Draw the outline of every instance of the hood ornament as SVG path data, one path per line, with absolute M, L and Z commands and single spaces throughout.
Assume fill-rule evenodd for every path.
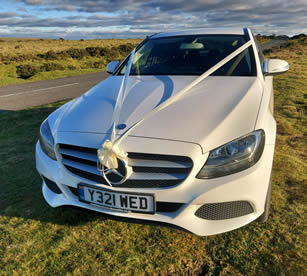
M 102 148 L 97 151 L 98 160 L 97 163 L 97 168 L 101 173 L 103 177 L 110 186 L 115 185 L 119 185 L 126 181 L 126 179 L 130 176 L 132 172 L 132 168 L 128 166 L 128 154 L 120 150 L 118 146 L 113 144 L 110 140 L 106 140 L 102 146 Z

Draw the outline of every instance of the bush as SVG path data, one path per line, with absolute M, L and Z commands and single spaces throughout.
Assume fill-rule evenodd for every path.
M 72 70 L 77 70 L 78 68 L 76 66 L 72 65 L 68 65 L 67 67 L 68 69 L 74 71 Z
M 55 51 L 51 50 L 49 51 L 44 54 L 40 55 L 41 57 L 47 60 L 55 60 L 59 57 L 57 57 L 57 53 Z
M 291 43 L 287 42 L 287 43 L 280 45 L 280 48 L 287 48 L 291 46 Z
M 70 55 L 68 55 L 67 51 L 60 51 L 56 53 L 57 57 L 57 59 L 64 59 L 70 57 Z
M 268 50 L 263 50 L 263 54 L 266 55 L 272 53 L 272 49 L 266 49 Z
M 121 54 L 126 56 L 127 55 L 135 48 L 133 44 L 129 43 L 125 44 L 123 44 L 119 46 L 118 45 L 118 50 L 119 50 Z
M 101 47 L 100 52 L 100 56 L 106 56 L 106 58 L 109 54 L 109 50 L 111 49 Z
M 98 62 L 94 62 L 93 66 L 95 67 L 93 68 L 102 68 L 105 64 L 105 62 L 103 61 L 96 61 Z
M 102 61 L 88 61 L 84 64 L 86 65 L 82 67 L 83 69 L 88 68 L 103 68 L 105 64 L 105 61 L 101 60 Z
M 67 55 L 68 55 L 73 58 L 76 59 L 81 59 L 85 56 L 89 54 L 88 53 L 85 49 L 81 49 L 71 48 L 66 51 Z
M 110 61 L 120 59 L 121 57 L 119 50 L 117 47 L 112 47 L 110 50 L 109 48 L 106 56 L 109 62 Z
M 48 71 L 63 70 L 65 69 L 64 66 L 60 65 L 62 64 L 54 63 L 47 63 L 43 64 L 40 68 L 40 69 L 43 73 L 43 71 Z
M 35 56 L 31 54 L 25 54 L 23 55 L 5 55 L 7 56 L 1 55 L 0 57 L 0 61 L 7 65 L 15 62 L 22 62 L 28 60 L 35 59 Z
M 105 55 L 103 54 L 102 54 L 105 48 L 99 47 L 88 47 L 84 50 L 86 50 L 90 56 L 94 56 L 98 57 L 102 55 Z
M 31 77 L 37 73 L 38 71 L 37 67 L 34 66 L 29 64 L 24 64 L 26 65 L 20 65 L 16 67 L 16 72 L 19 78 L 26 79 L 30 78 Z

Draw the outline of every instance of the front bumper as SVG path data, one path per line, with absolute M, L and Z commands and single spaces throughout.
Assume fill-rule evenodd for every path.
M 36 166 L 39 174 L 55 182 L 62 192 L 61 194 L 54 193 L 47 186 L 43 179 L 42 191 L 45 199 L 50 206 L 55 207 L 69 205 L 83 208 L 107 214 L 128 218 L 146 220 L 166 223 L 175 225 L 201 236 L 210 235 L 226 232 L 243 226 L 254 220 L 263 213 L 272 165 L 274 149 L 274 145 L 266 145 L 261 159 L 252 167 L 244 171 L 228 176 L 212 179 L 204 180 L 194 178 L 207 158 L 205 153 L 199 162 L 196 162 L 194 157 L 194 167 L 189 176 L 184 182 L 177 186 L 169 188 L 153 189 L 125 189 L 103 186 L 111 190 L 154 194 L 156 201 L 184 203 L 181 208 L 174 212 L 158 212 L 154 214 L 144 214 L 129 212 L 125 212 L 92 205 L 85 203 L 79 201 L 77 196 L 68 187 L 76 188 L 79 183 L 87 183 L 84 179 L 72 174 L 64 168 L 61 162 L 55 161 L 51 159 L 42 152 L 39 143 L 36 144 Z M 248 201 L 253 208 L 253 212 L 249 214 L 229 219 L 209 220 L 200 218 L 195 215 L 196 212 L 203 204 L 225 202 L 232 202 L 235 201 Z

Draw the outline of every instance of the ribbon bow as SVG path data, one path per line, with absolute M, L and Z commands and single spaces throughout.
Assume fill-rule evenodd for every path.
M 124 152 L 120 150 L 120 149 L 115 143 L 113 144 L 110 140 L 106 140 L 102 146 L 102 148 L 98 150 L 98 158 L 101 164 L 106 167 L 110 169 L 114 169 L 118 168 L 118 163 L 117 158 L 124 160 L 128 159 L 127 158 L 127 153 Z

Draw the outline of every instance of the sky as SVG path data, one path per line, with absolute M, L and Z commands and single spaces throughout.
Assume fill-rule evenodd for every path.
M 148 35 L 159 32 L 198 28 L 227 27 L 250 27 L 255 34 L 259 33 L 269 35 L 273 34 L 280 35 L 284 34 L 290 36 L 302 33 L 307 33 L 307 0 L 171 0 L 155 0 L 149 1 L 131 0 L 10 0 L 0 0 L 0 37 L 24 37 L 47 38 L 82 39 L 111 38 L 143 38 Z

